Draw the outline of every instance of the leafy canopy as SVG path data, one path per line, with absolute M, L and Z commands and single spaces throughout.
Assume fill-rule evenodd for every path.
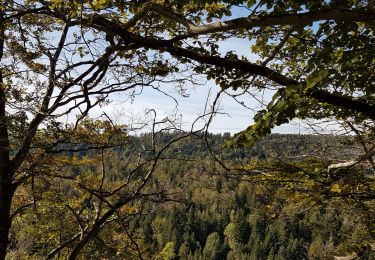
M 20 16 L 20 12 L 30 12 L 36 20 L 47 17 L 58 26 L 63 23 L 90 30 L 99 38 L 108 40 L 101 49 L 116 48 L 113 52 L 117 59 L 123 58 L 125 63 L 148 76 L 166 76 L 179 73 L 182 68 L 181 63 L 213 80 L 224 90 L 257 91 L 270 90 L 274 97 L 254 117 L 255 123 L 228 142 L 228 146 L 251 145 L 259 138 L 269 133 L 274 126 L 280 125 L 296 118 L 335 118 L 341 120 L 354 120 L 357 124 L 374 119 L 374 36 L 374 6 L 369 1 L 263 1 L 128 1 L 100 0 L 94 1 L 62 0 L 42 1 L 24 1 L 19 9 L 5 8 L 5 17 Z M 252 52 L 260 57 L 256 60 L 236 56 L 233 49 L 227 53 L 219 53 L 218 48 L 222 43 L 231 38 L 247 39 Z M 28 59 L 29 66 L 37 70 L 43 69 L 43 64 L 35 62 L 36 57 L 29 58 L 32 53 L 25 50 L 23 56 Z M 77 49 L 82 57 L 90 53 L 91 46 L 81 46 Z M 3 1 L 5 6 L 15 6 L 14 1 Z

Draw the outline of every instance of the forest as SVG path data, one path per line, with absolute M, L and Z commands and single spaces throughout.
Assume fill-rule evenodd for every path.
M 262 170 L 267 164 L 272 172 L 300 168 L 290 176 L 300 176 L 298 181 L 282 183 L 286 176 L 259 178 L 256 173 L 236 174 L 221 170 L 219 165 L 208 152 L 201 134 L 176 143 L 167 149 L 142 196 L 119 208 L 117 213 L 121 218 L 121 223 L 112 223 L 110 218 L 98 234 L 86 245 L 81 254 L 95 258 L 122 259 L 332 259 L 336 256 L 353 256 L 362 259 L 373 259 L 375 254 L 371 244 L 375 213 L 373 199 L 360 200 L 334 188 L 334 184 L 328 185 L 328 191 L 318 190 L 309 190 L 309 180 L 301 177 L 301 171 L 329 163 L 338 159 L 345 159 L 360 151 L 352 137 L 339 138 L 334 136 L 296 135 L 271 135 L 255 147 L 229 150 L 224 153 L 222 159 L 226 164 L 249 169 L 250 165 L 262 164 Z M 47 177 L 43 178 L 34 183 L 38 203 L 35 207 L 35 211 L 25 212 L 16 219 L 11 237 L 13 241 L 11 258 L 22 259 L 32 256 L 36 258 L 55 255 L 63 259 L 75 244 L 68 244 L 58 252 L 53 250 L 74 235 L 78 226 L 87 224 L 93 220 L 100 203 L 92 197 L 89 191 L 95 188 L 95 178 L 101 175 L 103 163 L 99 160 L 95 163 L 87 163 L 64 167 L 63 171 L 71 171 L 84 180 L 86 193 L 73 188 L 68 179 L 57 184 Z M 107 150 L 104 155 L 106 178 L 103 188 L 107 192 L 116 189 L 121 181 L 130 177 L 136 160 L 132 159 L 132 154 L 140 147 L 150 145 L 152 134 L 144 134 L 133 138 L 128 145 Z M 208 141 L 213 149 L 220 149 L 221 145 L 231 134 L 209 134 Z M 156 137 L 159 144 L 164 145 L 177 137 L 178 133 L 165 133 Z M 76 154 L 70 153 L 69 157 L 79 157 L 81 161 L 92 159 L 96 155 L 85 150 Z M 317 149 L 325 151 L 323 158 L 306 157 L 302 160 L 302 155 L 317 155 Z M 23 197 L 31 196 L 31 190 L 23 190 Z M 43 191 L 47 185 L 49 191 Z M 109 195 L 107 200 L 114 200 Z
M 375 259 L 375 85 L 375 2 L 371 0 L 25 0 L 0 0 L 0 259 L 343 259 Z M 288 131 L 298 123 L 298 131 Z M 238 116 L 234 122 L 230 116 Z

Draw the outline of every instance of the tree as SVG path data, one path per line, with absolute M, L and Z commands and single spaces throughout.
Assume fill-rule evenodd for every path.
M 206 259 L 221 259 L 221 247 L 222 243 L 220 243 L 220 237 L 218 233 L 216 232 L 214 232 L 207 236 L 207 238 L 206 243 L 203 250 L 203 257 Z
M 175 247 L 174 249 L 175 245 L 174 246 L 173 242 L 167 242 L 165 246 L 161 252 L 159 253 L 158 258 L 159 259 L 168 260 L 172 260 L 176 258 Z
M 254 117 L 255 123 L 228 142 L 228 146 L 249 145 L 270 132 L 273 127 L 287 122 L 295 118 L 334 118 L 348 121 L 356 130 L 360 126 L 369 138 L 373 138 L 373 121 L 375 117 L 373 60 L 375 54 L 373 24 L 375 13 L 372 1 L 272 1 L 268 0 L 252 1 L 197 1 L 128 1 L 106 0 L 95 1 L 77 0 L 36 0 L 24 1 L 2 0 L 0 10 L 0 212 L 0 260 L 5 258 L 12 219 L 30 203 L 14 208 L 12 204 L 20 186 L 28 185 L 35 174 L 34 168 L 39 167 L 48 155 L 62 152 L 64 145 L 72 145 L 95 133 L 107 132 L 101 140 L 86 141 L 85 149 L 96 148 L 102 149 L 119 144 L 124 136 L 123 126 L 115 126 L 105 116 L 104 123 L 93 123 L 89 131 L 82 135 L 84 120 L 93 108 L 107 104 L 110 94 L 132 90 L 137 87 L 152 87 L 160 90 L 158 84 L 175 84 L 179 87 L 198 80 L 194 75 L 199 74 L 215 81 L 221 88 L 218 96 L 227 93 L 235 98 L 236 90 L 251 95 L 255 92 L 270 91 L 274 96 Z M 249 43 L 254 53 L 258 54 L 260 60 L 252 62 L 246 57 L 239 57 L 234 52 L 220 53 L 218 48 L 223 41 L 234 38 L 256 40 L 255 44 Z M 130 198 L 126 197 L 117 201 L 114 208 L 109 208 L 88 236 L 82 237 L 71 258 L 73 259 L 109 217 L 115 214 L 117 209 L 128 203 Z M 62 123 L 67 114 L 78 119 L 66 126 Z M 367 149 L 361 160 L 373 157 L 375 149 Z M 145 185 L 148 177 L 135 190 L 137 195 Z M 332 184 L 332 190 L 337 193 L 341 190 L 339 184 Z M 157 152 L 152 149 L 156 159 L 160 158 L 163 148 Z M 237 18 L 236 10 L 243 10 L 243 17 Z M 119 138 L 111 139 L 113 134 L 120 134 Z

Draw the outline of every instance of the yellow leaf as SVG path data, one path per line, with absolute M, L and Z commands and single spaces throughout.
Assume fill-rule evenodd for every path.
M 340 193 L 341 191 L 341 189 L 339 185 L 337 184 L 335 184 L 331 186 L 331 191 L 336 193 Z

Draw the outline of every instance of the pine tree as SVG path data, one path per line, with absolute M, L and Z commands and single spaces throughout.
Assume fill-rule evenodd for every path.
M 205 246 L 203 250 L 203 257 L 206 259 L 215 260 L 219 260 L 221 256 L 221 250 L 222 244 L 220 240 L 221 240 L 219 234 L 216 232 L 212 233 L 207 237 L 207 238 Z

